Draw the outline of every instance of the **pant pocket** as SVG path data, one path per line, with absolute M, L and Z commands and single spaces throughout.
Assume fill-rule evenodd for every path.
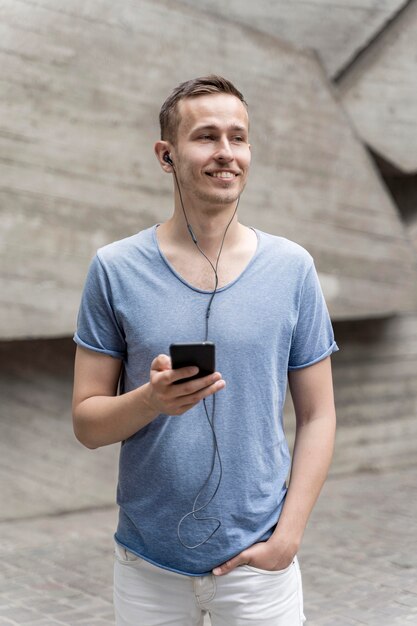
M 304 614 L 304 606 L 303 597 L 302 580 L 301 573 L 297 557 L 294 563 L 296 572 L 298 592 L 299 605 L 300 615 L 301 624 L 306 623 L 306 618 Z
M 246 565 L 241 566 L 251 571 L 266 575 L 273 576 L 283 576 L 288 573 L 295 564 L 295 560 L 293 560 L 290 564 L 290 565 L 285 568 L 281 570 L 266 570 L 254 567 L 255 566 L 247 565 Z
M 133 565 L 136 567 L 142 563 L 142 559 L 119 544 L 119 543 L 115 542 L 114 553 L 115 558 L 120 564 L 125 565 Z

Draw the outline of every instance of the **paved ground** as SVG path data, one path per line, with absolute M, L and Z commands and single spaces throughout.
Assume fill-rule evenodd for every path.
M 377 474 L 358 474 L 329 480 L 311 520 L 300 556 L 305 592 L 305 609 L 309 626 L 345 626 L 355 624 L 386 626 L 417 624 L 417 467 L 406 470 Z M 48 626 L 65 625 L 109 626 L 114 624 L 111 599 L 112 565 L 112 536 L 116 515 L 115 508 L 0 523 L 0 624 Z

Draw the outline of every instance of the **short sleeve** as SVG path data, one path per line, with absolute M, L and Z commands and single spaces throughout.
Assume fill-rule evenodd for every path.
M 328 356 L 339 349 L 334 339 L 333 329 L 316 270 L 313 263 L 306 276 L 302 288 L 299 306 L 297 322 L 293 333 L 288 366 L 289 370 L 298 369 L 312 365 Z
M 97 254 L 91 263 L 87 276 L 82 296 L 77 323 L 77 329 L 74 335 L 74 341 L 79 345 L 88 349 L 118 358 L 124 358 L 126 351 L 126 344 L 123 331 L 116 318 L 109 279 L 105 270 Z

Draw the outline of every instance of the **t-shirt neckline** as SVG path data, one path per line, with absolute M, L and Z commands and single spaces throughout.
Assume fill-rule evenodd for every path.
M 156 223 L 152 229 L 152 235 L 154 243 L 161 259 L 175 277 L 190 289 L 196 292 L 207 294 L 213 293 L 213 290 L 204 290 L 188 282 L 173 266 L 168 260 L 162 251 L 157 236 L 156 231 L 160 223 Z M 260 235 L 258 230 L 252 227 L 249 227 L 255 234 L 257 238 L 257 243 L 256 248 L 251 258 L 241 272 L 230 282 L 217 289 L 216 292 L 219 292 L 227 290 L 239 281 L 252 265 L 258 255 L 260 244 Z

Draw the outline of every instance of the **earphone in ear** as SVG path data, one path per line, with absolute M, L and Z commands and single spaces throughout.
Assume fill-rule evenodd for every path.
M 165 153 L 163 157 L 163 160 L 167 163 L 172 166 L 174 165 L 169 153 Z

